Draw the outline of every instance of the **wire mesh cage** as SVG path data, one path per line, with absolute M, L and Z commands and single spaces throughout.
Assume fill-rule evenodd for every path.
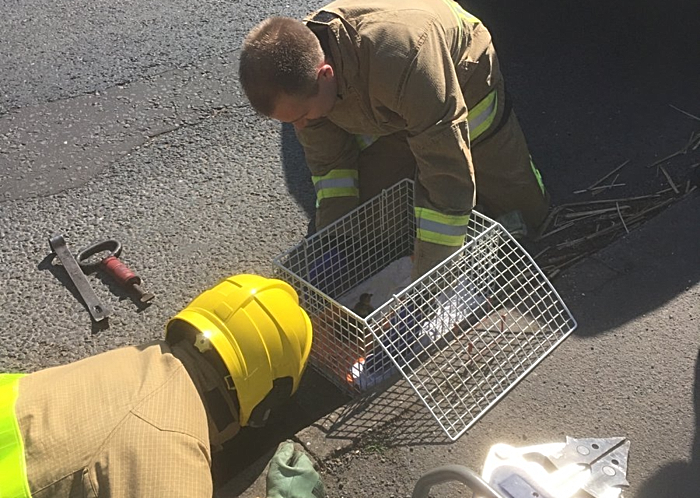
M 405 179 L 275 259 L 275 275 L 295 287 L 315 329 L 310 363 L 324 376 L 350 394 L 361 394 L 391 381 L 401 374 L 408 381 L 450 439 L 457 439 L 576 328 L 576 321 L 535 262 L 500 224 L 476 212 L 472 213 L 464 246 L 414 283 L 409 278 L 415 231 L 412 182 Z

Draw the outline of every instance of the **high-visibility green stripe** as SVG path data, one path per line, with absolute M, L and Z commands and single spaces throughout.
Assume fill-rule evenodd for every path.
M 460 246 L 464 244 L 469 219 L 469 215 L 447 215 L 427 208 L 415 207 L 415 213 L 417 228 L 417 238 L 421 240 L 447 246 Z
M 475 140 L 489 128 L 494 121 L 497 111 L 497 91 L 493 90 L 489 94 L 470 110 L 468 115 L 469 131 L 470 141 Z
M 452 12 L 457 20 L 460 38 L 463 36 L 463 23 L 474 24 L 480 23 L 480 20 L 462 8 L 463 7 L 453 0 L 444 0 L 445 3 Z
M 417 229 L 416 235 L 419 240 L 447 246 L 459 247 L 463 245 L 465 240 L 465 235 L 455 236 L 446 235 L 430 231 L 429 230 Z
M 463 21 L 459 13 L 455 7 L 457 5 L 455 1 L 449 0 L 444 0 L 446 4 L 450 9 L 455 17 L 457 22 L 459 33 L 460 40 L 463 36 L 463 24 L 462 26 Z
M 465 231 L 471 215 L 447 215 L 431 209 L 422 207 L 417 207 L 414 209 L 416 218 L 430 220 L 441 224 L 455 226 L 465 226 Z
M 317 176 L 311 176 L 316 190 L 317 203 L 317 207 L 322 199 L 341 197 L 359 197 L 358 171 L 353 169 L 333 169 L 327 175 Z
M 359 178 L 357 170 L 353 169 L 334 169 L 325 175 L 319 176 L 312 176 L 312 180 L 314 184 L 320 181 L 332 179 L 347 178 L 352 178 L 357 179 Z
M 359 197 L 359 189 L 355 187 L 346 187 L 344 188 L 340 187 L 338 188 L 327 188 L 317 191 L 317 201 L 319 202 L 324 199 L 330 198 L 341 197 Z
M 539 186 L 543 195 L 545 194 L 545 189 L 541 174 L 534 164 L 534 163 L 531 157 L 530 158 L 530 164 L 533 172 L 537 180 Z
M 18 381 L 24 374 L 0 374 L 0 498 L 32 498 L 27 479 L 24 446 L 15 412 L 15 406 L 18 393 Z
M 451 3 L 456 7 L 452 7 L 457 11 L 458 15 L 469 23 L 474 24 L 482 22 L 476 17 L 464 9 L 460 4 L 453 0 Z

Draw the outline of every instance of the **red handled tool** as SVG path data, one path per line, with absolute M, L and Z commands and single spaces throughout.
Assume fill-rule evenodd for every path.
M 96 243 L 80 251 L 76 258 L 80 266 L 86 273 L 99 268 L 105 271 L 116 280 L 116 282 L 128 290 L 135 292 L 142 303 L 150 302 L 155 296 L 153 293 L 147 292 L 141 287 L 142 282 L 140 277 L 133 272 L 122 262 L 118 258 L 121 253 L 122 247 L 120 243 L 116 240 L 108 239 Z M 97 261 L 87 261 L 92 256 L 104 251 L 109 251 L 108 255 L 102 259 Z

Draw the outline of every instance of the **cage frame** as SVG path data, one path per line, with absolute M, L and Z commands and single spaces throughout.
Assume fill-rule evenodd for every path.
M 362 396 L 385 387 L 402 375 L 448 437 L 454 441 L 468 430 L 566 339 L 577 327 L 576 321 L 554 287 L 527 251 L 497 222 L 473 210 L 464 245 L 424 275 L 395 293 L 364 318 L 339 301 L 348 292 L 380 272 L 398 258 L 411 254 L 415 234 L 415 219 L 413 213 L 413 181 L 405 179 L 390 187 L 323 229 L 273 259 L 274 274 L 294 287 L 314 326 L 314 341 L 310 363 L 323 376 L 352 396 Z M 503 372 L 508 384 L 495 389 L 490 385 L 484 403 L 476 402 L 476 413 L 469 408 L 457 414 L 459 406 L 449 401 L 458 396 L 456 387 L 437 400 L 422 377 L 423 372 L 438 389 L 436 375 L 424 369 L 423 360 L 436 362 L 436 358 L 465 338 L 476 326 L 462 330 L 462 323 L 481 313 L 487 313 L 478 321 L 491 320 L 489 327 L 499 327 L 490 314 L 500 312 L 508 301 L 514 303 L 507 313 L 516 328 L 515 337 L 531 345 L 527 336 L 541 331 L 524 332 L 518 321 L 522 319 L 541 326 L 538 316 L 549 314 L 562 321 L 545 340 L 532 349 L 538 356 L 525 355 L 526 365 L 517 354 L 528 346 L 518 341 L 514 354 L 519 367 L 514 374 Z M 491 305 L 484 289 L 503 287 L 504 269 L 497 269 L 502 248 L 507 247 L 506 255 L 515 255 L 528 280 L 523 283 L 517 271 L 513 289 L 532 285 L 533 290 L 518 304 L 510 297 L 498 298 L 498 306 Z M 368 252 L 364 245 L 369 241 L 389 253 L 380 255 L 375 266 L 367 268 L 352 258 L 364 259 L 351 252 L 358 250 Z M 474 347 L 460 344 L 461 350 L 456 352 L 455 364 L 444 364 L 455 370 L 454 376 L 464 383 L 456 368 L 468 370 L 468 363 L 477 364 L 471 356 Z M 534 319 L 531 315 L 532 305 L 521 308 L 541 289 L 550 304 Z M 477 263 L 488 269 L 479 285 L 471 283 L 470 272 Z M 426 340 L 432 323 L 427 320 L 432 316 L 438 320 L 437 332 Z M 507 340 L 508 345 L 495 353 L 510 359 L 506 350 L 514 345 Z M 455 326 L 445 328 L 444 321 L 461 319 Z M 403 226 L 389 228 L 397 216 L 402 220 Z M 494 336 L 493 331 L 486 327 L 483 337 Z M 369 365 L 371 359 L 380 366 L 374 367 L 375 375 Z M 451 406 L 446 412 L 440 405 L 443 401 Z M 486 366 L 492 361 L 480 353 Z M 500 336 L 506 336 L 502 319 Z M 467 265 L 467 271 L 461 273 L 459 265 Z M 348 362 L 357 359 L 348 372 Z M 405 205 L 395 206 L 397 197 Z M 490 351 L 489 343 L 484 342 L 483 348 Z M 522 315 L 515 319 L 514 308 Z M 477 280 L 483 275 L 474 270 Z M 556 307 L 556 315 L 548 310 Z M 443 294 L 446 301 L 438 302 Z M 467 361 L 460 355 L 466 353 Z

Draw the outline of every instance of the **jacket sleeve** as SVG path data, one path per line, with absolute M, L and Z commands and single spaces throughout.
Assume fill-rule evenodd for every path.
M 443 28 L 434 22 L 429 25 L 406 72 L 406 78 L 401 84 L 396 105 L 399 113 L 406 121 L 409 134 L 409 145 L 417 161 L 417 174 L 415 186 L 415 211 L 417 227 L 414 277 L 421 275 L 463 245 L 470 213 L 475 203 L 475 187 L 474 172 L 468 139 L 467 109 Z
M 208 447 L 202 442 L 189 435 L 156 427 L 142 419 L 135 417 L 120 426 L 119 434 L 126 437 L 115 437 L 106 444 L 96 462 L 90 469 L 90 484 L 97 496 L 108 496 L 114 498 L 157 496 L 172 498 L 211 498 L 213 494 L 213 484 L 211 472 L 211 458 Z
M 307 164 L 310 170 L 316 194 L 316 228 L 321 229 L 349 212 L 359 205 L 359 196 L 358 165 L 359 147 L 354 136 L 343 130 L 325 118 L 310 122 L 305 128 L 296 131 L 298 138 L 304 149 Z

